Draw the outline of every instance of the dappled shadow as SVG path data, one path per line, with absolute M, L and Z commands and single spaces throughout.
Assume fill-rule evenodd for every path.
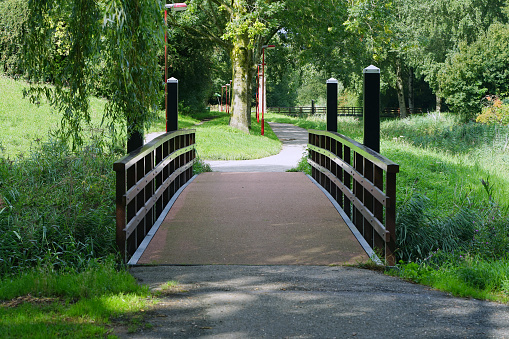
M 139 336 L 145 338 L 167 337 L 254 338 L 266 337 L 339 338 L 500 338 L 509 336 L 508 306 L 494 303 L 455 298 L 443 293 L 374 272 L 346 267 L 280 266 L 170 266 L 166 267 L 137 267 L 130 270 L 143 283 L 155 287 L 169 280 L 177 280 L 187 292 L 163 298 L 156 308 L 157 316 L 150 321 L 155 326 L 151 331 Z

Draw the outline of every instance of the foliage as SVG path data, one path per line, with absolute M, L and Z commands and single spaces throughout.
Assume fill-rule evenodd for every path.
M 499 98 L 495 96 L 488 95 L 483 98 L 483 104 L 482 113 L 476 117 L 476 121 L 480 123 L 488 124 L 492 124 L 509 125 L 509 104 L 505 103 Z
M 0 157 L 0 228 L 3 235 L 0 241 L 0 275 L 13 274 L 38 265 L 45 265 L 59 270 L 84 268 L 92 260 L 103 257 L 115 252 L 114 191 L 114 177 L 111 166 L 115 159 L 115 154 L 104 154 L 99 144 L 91 144 L 74 153 L 62 142 L 51 140 L 47 142 L 40 142 L 32 151 L 28 157 L 11 161 Z
M 509 25 L 505 25 L 496 23 L 491 26 L 486 33 L 480 35 L 478 40 L 471 44 L 461 43 L 457 52 L 450 55 L 439 77 L 440 85 L 447 102 L 453 110 L 466 118 L 471 118 L 477 115 L 481 110 L 481 98 L 488 93 L 504 96 L 509 93 L 509 71 L 506 66 L 509 62 Z
M 427 206 L 429 199 L 422 195 L 418 194 L 414 194 L 410 198 L 398 207 L 398 211 L 396 223 L 397 235 L 398 258 L 407 261 L 418 260 L 426 257 L 432 255 L 433 251 L 440 249 L 447 252 L 453 252 L 466 250 L 474 234 L 474 224 L 478 217 L 475 212 L 468 208 L 462 208 L 452 216 L 441 218 L 430 214 Z
M 155 111 L 159 108 L 162 86 L 158 79 L 161 73 L 157 63 L 158 46 L 162 40 L 163 26 L 160 3 L 147 0 L 114 0 L 103 2 L 91 0 L 62 0 L 29 1 L 28 22 L 28 30 L 26 38 L 26 67 L 29 77 L 34 84 L 27 93 L 35 101 L 40 101 L 41 97 L 46 97 L 52 106 L 58 109 L 62 116 L 61 127 L 61 135 L 66 139 L 71 139 L 75 148 L 83 143 L 82 135 L 83 123 L 90 123 L 89 100 L 90 96 L 99 86 L 109 99 L 105 116 L 111 129 L 115 129 L 117 123 L 127 125 L 128 136 L 138 131 L 140 134 L 153 117 Z M 103 83 L 101 87 L 96 84 L 98 77 Z M 46 86 L 49 80 L 55 87 Z M 105 67 L 97 67 L 103 62 Z M 60 46 L 55 50 L 54 45 Z
M 16 76 L 23 75 L 22 61 L 23 57 L 22 48 L 26 22 L 28 17 L 27 14 L 27 0 L 5 0 L 0 2 L 0 13 L 3 13 L 0 17 L 0 71 L 9 76 Z
M 93 68 L 87 66 L 93 63 L 97 55 L 99 31 L 98 25 L 100 14 L 97 3 L 93 0 L 65 1 L 43 0 L 45 1 L 29 1 L 25 51 L 26 55 L 25 64 L 29 77 L 36 85 L 32 86 L 27 93 L 31 96 L 33 101 L 40 101 L 43 96 L 62 114 L 61 128 L 62 134 L 66 139 L 72 139 L 74 145 L 79 146 L 82 142 L 81 134 L 82 130 L 82 121 L 90 123 L 89 96 L 91 92 L 90 80 L 94 77 Z M 50 80 L 56 87 L 49 87 L 45 84 Z M 55 50 L 52 46 L 60 46 Z

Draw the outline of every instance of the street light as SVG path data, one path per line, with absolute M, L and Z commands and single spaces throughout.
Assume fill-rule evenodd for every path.
M 221 105 L 220 109 L 222 113 L 223 111 L 223 93 L 224 89 L 226 86 L 224 85 L 222 86 L 221 87 Z
M 167 99 L 168 87 L 167 83 L 168 77 L 167 52 L 167 26 L 165 29 L 165 101 L 166 123 L 166 132 L 168 132 L 168 110 Z M 172 11 L 178 12 L 187 10 L 187 5 L 184 3 L 178 3 L 174 4 L 166 4 L 165 7 L 165 13 L 164 15 L 165 25 L 167 25 L 167 11 L 168 9 Z
M 231 115 L 232 100 L 233 94 L 233 90 L 232 81 L 231 79 L 229 83 L 230 89 L 230 94 L 229 98 L 230 106 L 229 112 Z
M 259 117 L 259 108 L 260 104 L 259 102 L 260 82 L 260 64 L 258 64 L 257 67 L 257 82 L 256 101 L 256 115 L 257 123 L 259 123 L 260 122 Z
M 226 113 L 228 114 L 230 113 L 229 108 L 229 104 L 228 100 L 229 98 L 228 93 L 228 89 L 230 86 L 230 84 L 226 84 L 225 87 L 226 85 Z
M 277 46 L 273 45 L 263 45 L 262 48 L 262 78 L 260 82 L 261 90 L 260 97 L 261 95 L 261 111 L 262 115 L 261 124 L 261 134 L 263 137 L 264 133 L 264 113 L 266 109 L 266 84 L 264 71 L 265 65 L 265 49 L 274 48 Z

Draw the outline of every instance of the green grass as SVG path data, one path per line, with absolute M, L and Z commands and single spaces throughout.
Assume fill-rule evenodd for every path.
M 509 262 L 505 260 L 488 261 L 476 259 L 461 255 L 457 255 L 453 263 L 451 257 L 446 255 L 447 260 L 439 266 L 430 266 L 426 264 L 408 263 L 400 263 L 397 270 L 389 271 L 389 274 L 398 276 L 414 282 L 430 286 L 439 290 L 445 291 L 459 297 L 470 297 L 483 300 L 491 300 L 505 303 L 509 301 Z
M 57 129 L 61 119 L 58 113 L 53 112 L 49 104 L 42 101 L 40 105 L 32 104 L 29 99 L 23 97 L 23 89 L 27 88 L 27 84 L 23 82 L 0 76 L 0 146 L 3 150 L 0 153 L 12 158 L 20 154 L 26 155 L 37 140 L 48 141 L 48 131 Z M 93 98 L 90 102 L 91 107 L 92 125 L 96 127 L 100 124 L 103 110 L 104 110 L 105 100 Z
M 216 112 L 212 113 L 219 116 L 218 118 L 205 122 L 202 125 L 196 126 L 197 152 L 200 158 L 208 160 L 244 160 L 261 158 L 276 154 L 281 150 L 281 143 L 273 132 L 268 124 L 265 123 L 264 136 L 261 136 L 261 128 L 254 118 L 252 120 L 251 129 L 249 134 L 240 131 L 227 125 L 230 119 L 227 115 Z
M 114 337 L 112 327 L 121 325 L 129 327 L 134 332 L 143 325 L 143 311 L 150 307 L 154 302 L 147 287 L 138 285 L 135 279 L 124 269 L 117 270 L 113 261 L 109 259 L 88 267 L 85 271 L 79 273 L 73 272 L 59 273 L 47 268 L 34 269 L 15 277 L 4 278 L 0 282 L 0 331 L 2 338 L 52 338 L 56 337 L 71 338 Z

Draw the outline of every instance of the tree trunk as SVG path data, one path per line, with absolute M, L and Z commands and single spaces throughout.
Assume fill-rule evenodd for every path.
M 250 41 L 247 31 L 237 34 L 233 42 L 232 57 L 233 76 L 232 93 L 232 116 L 230 122 L 231 126 L 247 133 L 249 133 L 251 110 L 251 81 L 254 74 L 253 49 L 249 47 Z
M 403 81 L 401 62 L 398 58 L 396 61 L 396 87 L 400 112 L 400 117 L 402 118 L 406 118 L 407 116 L 407 112 L 405 99 Z
M 408 87 L 408 102 L 409 112 L 410 114 L 414 113 L 415 106 L 414 103 L 414 75 L 413 68 L 411 67 L 409 68 Z
M 438 95 L 436 95 L 436 110 L 439 114 L 441 111 L 442 98 Z

